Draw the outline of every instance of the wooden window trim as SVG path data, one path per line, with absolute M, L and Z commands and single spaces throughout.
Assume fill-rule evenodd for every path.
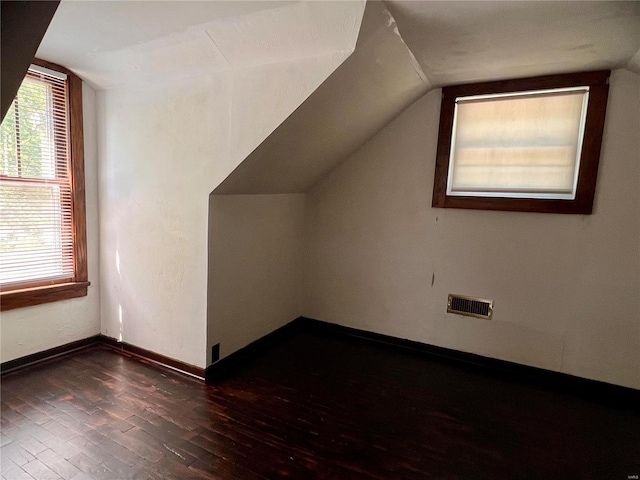
M 3 311 L 69 299 L 79 297 L 86 296 L 90 282 L 85 281 L 83 282 L 72 282 L 59 284 L 28 288 L 6 292 L 2 292 L 1 303 L 1 310 Z
M 56 71 L 67 74 L 68 83 L 70 155 L 71 171 L 74 249 L 74 278 L 63 283 L 47 282 L 35 282 L 0 292 L 0 311 L 8 310 L 79 297 L 87 295 L 87 290 L 90 283 L 88 279 L 86 224 L 83 118 L 82 91 L 82 80 L 69 70 L 59 65 L 35 58 L 31 63 Z
M 572 214 L 592 214 L 607 102 L 610 70 L 597 71 L 537 77 L 445 87 L 442 91 L 442 98 L 432 205 L 439 208 L 453 208 Z M 573 87 L 575 86 L 589 86 L 589 98 L 576 195 L 575 200 L 512 198 L 505 198 L 470 196 L 447 196 L 447 181 L 455 104 L 456 97 L 557 88 Z

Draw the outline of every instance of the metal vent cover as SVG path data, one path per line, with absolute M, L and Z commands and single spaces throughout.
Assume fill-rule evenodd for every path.
M 463 315 L 486 319 L 491 319 L 493 311 L 493 301 L 479 298 L 453 294 L 448 295 L 447 313 L 455 313 Z

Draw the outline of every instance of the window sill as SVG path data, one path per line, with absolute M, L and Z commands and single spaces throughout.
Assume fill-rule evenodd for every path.
M 86 296 L 88 287 L 91 282 L 77 282 L 61 284 L 39 287 L 27 288 L 19 290 L 8 291 L 0 293 L 0 311 L 3 311 L 68 299 Z
M 520 198 L 476 197 L 450 196 L 445 194 L 433 199 L 432 207 L 439 208 L 451 208 L 481 210 L 515 211 L 524 212 L 552 213 L 563 214 L 580 214 L 587 215 L 592 213 L 593 205 L 593 197 L 585 198 L 584 194 L 573 200 L 541 199 Z

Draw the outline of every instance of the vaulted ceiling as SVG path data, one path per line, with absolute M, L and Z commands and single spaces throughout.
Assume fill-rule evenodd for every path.
M 402 2 L 368 2 L 355 51 L 325 82 L 214 190 L 214 194 L 244 194 L 305 192 L 418 98 L 434 87 L 459 83 L 626 66 L 640 46 L 640 3 L 611 2 Z
M 640 2 L 614 1 L 577 2 L 571 1 L 403 1 L 369 2 L 362 20 L 362 0 L 348 2 L 218 1 L 83 2 L 63 1 L 39 49 L 38 57 L 65 65 L 99 88 L 115 88 L 131 83 L 220 72 L 344 52 L 354 52 L 216 189 L 215 193 L 284 193 L 305 191 L 430 88 L 461 83 L 607 68 L 626 68 L 640 74 Z
M 513 78 L 557 73 L 638 66 L 637 57 L 635 63 L 628 63 L 640 48 L 640 2 L 631 1 L 413 1 L 392 0 L 385 2 L 398 24 L 400 33 L 433 84 L 439 86 L 503 78 Z
M 274 63 L 288 62 L 340 52 L 352 52 L 359 29 L 364 0 L 339 2 L 231 1 L 102 1 L 91 2 L 67 0 L 61 3 L 37 53 L 38 57 L 66 66 L 98 89 L 107 89 L 131 84 L 186 78 Z
M 397 25 L 381 1 L 367 4 L 355 51 L 280 125 L 213 192 L 219 194 L 289 193 L 306 191 L 403 110 L 429 90 L 430 85 L 420 67 L 397 31 Z
M 211 70 L 269 62 L 349 48 L 357 33 L 337 5 L 345 2 L 255 1 L 111 1 L 89 2 L 67 0 L 62 2 L 38 52 L 38 56 L 63 64 L 96 81 L 99 88 L 125 83 L 132 75 L 117 80 L 112 77 L 132 61 L 142 62 L 140 67 L 150 66 L 141 57 L 158 55 L 161 59 L 172 60 L 173 68 L 178 69 L 191 59 L 208 65 Z M 400 33 L 431 83 L 436 86 L 472 81 L 591 69 L 626 67 L 640 72 L 640 1 L 596 1 L 586 2 L 564 1 L 422 1 L 388 0 L 383 2 L 395 19 Z M 164 49 L 192 53 L 186 57 L 159 53 Z M 217 46 L 205 54 L 201 49 L 205 38 Z M 335 3 L 331 9 L 318 10 L 317 3 Z M 332 9 L 342 14 L 334 17 L 327 13 Z

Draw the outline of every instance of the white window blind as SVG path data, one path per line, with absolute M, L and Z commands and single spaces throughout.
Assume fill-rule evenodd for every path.
M 72 280 L 74 276 L 73 222 L 72 187 L 69 156 L 69 132 L 67 82 L 60 74 L 42 69 L 30 69 L 20 88 L 18 93 L 0 128 L 0 285 L 4 290 L 29 286 L 52 284 Z
M 511 94 L 499 94 L 457 98 L 456 102 L 447 190 L 448 195 L 462 195 L 570 199 L 575 197 L 589 87 L 573 88 Z

